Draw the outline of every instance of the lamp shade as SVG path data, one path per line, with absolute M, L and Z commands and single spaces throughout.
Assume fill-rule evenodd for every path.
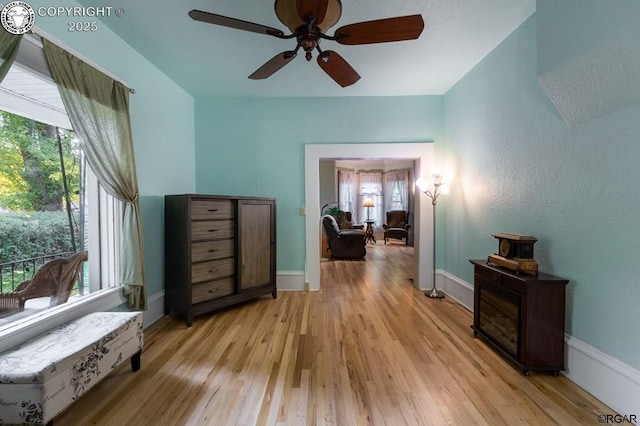
M 374 207 L 374 204 L 372 198 L 365 198 L 363 203 L 363 207 Z

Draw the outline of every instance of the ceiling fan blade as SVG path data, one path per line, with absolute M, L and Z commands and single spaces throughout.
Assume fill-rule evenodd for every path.
M 228 27 L 252 32 L 276 36 L 282 36 L 285 34 L 280 30 L 266 26 L 250 22 L 224 16 L 198 10 L 191 10 L 188 14 L 193 20 Z
M 294 51 L 286 51 L 278 54 L 268 61 L 248 77 L 255 80 L 268 78 L 287 64 L 298 55 Z
M 341 86 L 346 87 L 352 85 L 360 79 L 360 75 L 337 53 L 334 51 L 324 51 L 323 53 L 317 56 L 317 61 L 320 67 L 337 83 Z
M 324 21 L 327 12 L 329 0 L 296 0 L 296 6 L 298 15 L 302 20 L 303 22 L 308 23 L 307 16 L 311 15 L 315 17 L 314 25 L 316 26 Z
M 362 22 L 348 25 L 341 27 L 336 30 L 335 35 L 338 43 L 346 45 L 357 45 L 401 41 L 405 40 L 418 39 L 424 28 L 424 22 L 421 15 L 412 15 Z

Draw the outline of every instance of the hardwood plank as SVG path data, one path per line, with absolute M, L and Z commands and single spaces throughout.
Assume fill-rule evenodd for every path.
M 133 374 L 127 364 L 120 367 L 55 420 L 56 425 L 234 425 L 364 425 L 437 425 L 446 424 L 501 425 L 524 424 L 536 425 L 599 424 L 596 416 L 614 412 L 564 377 L 542 373 L 525 376 L 471 333 L 472 314 L 451 300 L 430 299 L 412 286 L 413 249 L 402 244 L 370 245 L 365 260 L 330 260 L 321 262 L 322 284 L 319 292 L 281 292 L 276 300 L 268 296 L 197 318 L 189 329 L 181 318 L 165 317 L 146 330 L 141 370 Z

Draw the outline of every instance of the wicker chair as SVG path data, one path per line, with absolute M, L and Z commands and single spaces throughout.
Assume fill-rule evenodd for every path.
M 0 293 L 0 312 L 14 310 L 23 311 L 25 307 L 25 302 L 29 299 L 44 297 L 51 297 L 50 306 L 56 306 L 67 302 L 77 279 L 82 269 L 82 265 L 88 258 L 88 253 L 85 251 L 74 254 L 66 258 L 55 259 L 48 262 L 41 266 L 30 280 L 26 280 L 20 283 L 16 288 L 14 292 L 8 293 Z

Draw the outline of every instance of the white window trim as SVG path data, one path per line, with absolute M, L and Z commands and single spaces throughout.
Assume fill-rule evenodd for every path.
M 123 295 L 121 288 L 111 288 L 88 295 L 74 302 L 69 302 L 60 306 L 48 309 L 29 317 L 24 320 L 15 322 L 15 325 L 9 324 L 5 329 L 0 332 L 0 352 L 5 351 L 35 336 L 59 325 L 77 318 L 92 312 L 109 311 L 126 302 L 126 299 Z

